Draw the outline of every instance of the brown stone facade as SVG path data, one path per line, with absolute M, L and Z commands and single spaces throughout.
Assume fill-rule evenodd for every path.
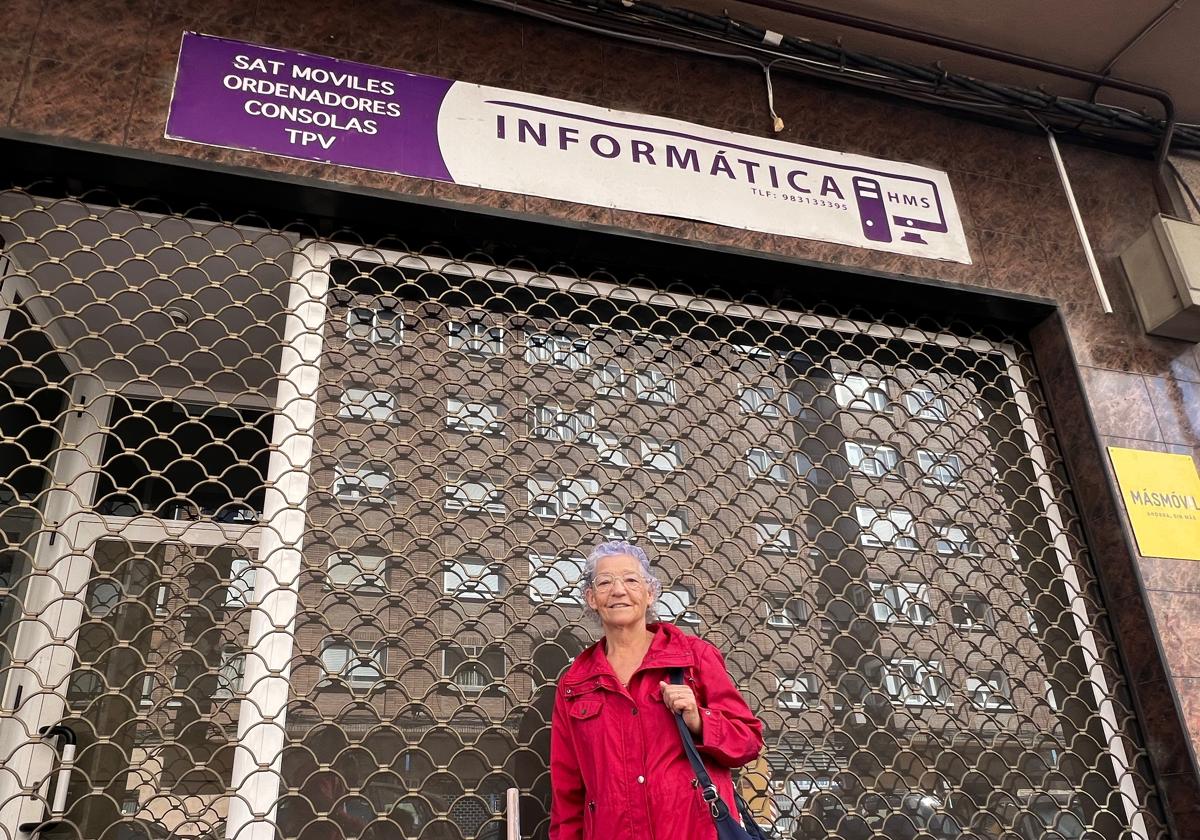
M 183 157 L 567 220 L 804 260 L 1052 300 L 1061 314 L 1035 330 L 1033 347 L 1127 666 L 1169 816 L 1182 837 L 1200 815 L 1195 755 L 1200 738 L 1200 563 L 1136 557 L 1102 448 L 1111 444 L 1189 454 L 1200 463 L 1200 347 L 1144 334 L 1117 256 L 1145 230 L 1157 208 L 1149 161 L 1064 143 L 1063 154 L 1115 313 L 1102 312 L 1045 138 L 987 126 L 951 115 L 779 73 L 775 79 L 775 107 L 788 125 L 778 139 L 935 167 L 948 172 L 962 213 L 973 264 L 959 265 L 700 223 L 175 142 L 162 138 L 180 34 L 190 30 L 684 120 L 771 137 L 762 76 L 744 66 L 621 43 L 513 16 L 447 2 L 378 2 L 118 0 L 5 0 L 0 10 L 0 129 Z

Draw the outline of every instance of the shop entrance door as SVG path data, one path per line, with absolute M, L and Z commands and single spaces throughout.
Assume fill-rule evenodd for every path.
M 5 796 L 5 826 L 17 826 L 20 836 L 114 838 L 158 837 L 164 829 L 180 837 L 219 838 L 227 812 L 252 596 L 256 527 L 87 514 L 32 556 L 24 577 L 21 620 L 8 627 L 13 662 L 2 729 L 6 787 L 18 785 L 35 796 Z M 64 745 L 75 742 L 73 762 Z

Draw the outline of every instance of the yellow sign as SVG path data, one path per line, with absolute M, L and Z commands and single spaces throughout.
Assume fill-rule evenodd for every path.
M 1110 447 L 1108 452 L 1115 471 L 1122 498 L 1130 519 L 1140 553 L 1144 556 L 1191 560 L 1200 560 L 1200 479 L 1192 456 Z

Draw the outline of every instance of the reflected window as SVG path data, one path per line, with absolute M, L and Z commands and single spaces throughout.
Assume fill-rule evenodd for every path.
M 761 448 L 752 448 L 747 451 L 747 461 L 750 479 L 765 478 L 777 483 L 784 484 L 791 482 L 792 477 L 786 464 L 784 454 L 778 451 Z
M 650 437 L 644 437 L 640 440 L 641 456 L 641 463 L 645 468 L 657 471 L 672 471 L 681 467 L 682 461 L 682 448 L 680 443 L 676 441 L 665 441 Z
M 505 425 L 501 418 L 504 413 L 504 407 L 497 403 L 483 403 L 466 401 L 455 397 L 450 397 L 445 400 L 446 425 L 450 429 L 466 433 L 502 436 L 505 434 Z
M 525 357 L 526 363 L 531 365 L 540 363 L 563 367 L 569 370 L 579 370 L 591 365 L 591 355 L 588 341 L 560 334 L 542 333 L 529 333 L 526 338 L 526 348 Z
M 505 331 L 499 327 L 492 327 L 480 322 L 448 322 L 449 344 L 450 349 L 481 356 L 495 356 L 504 353 Z
M 896 507 L 882 510 L 862 505 L 855 505 L 855 515 L 861 530 L 859 540 L 860 545 L 875 547 L 889 547 L 905 550 L 915 550 L 919 547 L 916 539 L 913 516 L 907 509 Z
M 478 558 L 469 558 L 453 561 L 443 572 L 443 592 L 465 601 L 482 601 L 499 597 L 502 587 L 502 576 L 493 566 Z
M 958 629 L 968 630 L 990 628 L 994 628 L 994 618 L 992 606 L 985 598 L 977 594 L 968 594 L 960 597 L 952 608 L 952 621 Z
M 389 422 L 395 420 L 396 396 L 387 390 L 374 390 L 358 387 L 349 387 L 343 392 L 338 417 L 360 420 Z
M 224 605 L 225 609 L 237 609 L 245 607 L 250 603 L 255 583 L 256 571 L 249 557 L 240 554 L 233 557 L 230 564 L 230 582 L 225 592 Z M 165 607 L 165 600 L 167 596 L 167 590 L 165 586 L 159 586 L 157 600 Z
M 793 555 L 799 552 L 799 536 L 795 530 L 776 521 L 765 519 L 755 520 L 754 527 L 760 548 L 763 552 Z
M 685 537 L 689 531 L 689 515 L 686 509 L 679 508 L 665 514 L 652 514 L 647 521 L 647 536 L 652 542 L 666 544 L 685 541 Z
M 899 453 L 895 448 L 879 443 L 846 441 L 844 445 L 845 456 L 850 468 L 869 476 L 876 477 L 883 477 L 894 473 L 899 464 Z
M 623 369 L 618 363 L 608 362 L 597 367 L 592 376 L 592 383 L 598 396 L 617 398 L 626 397 L 629 393 L 632 374 Z
M 334 553 L 328 558 L 326 569 L 328 582 L 331 586 L 350 589 L 370 589 L 381 590 L 385 588 L 385 580 L 388 555 L 384 553 L 358 552 L 343 551 Z
M 102 618 L 112 612 L 120 602 L 123 596 L 122 588 L 115 580 L 103 578 L 92 582 L 89 589 L 88 598 L 88 610 L 91 618 Z
M 347 338 L 367 341 L 381 345 L 395 345 L 402 342 L 403 319 L 400 313 L 392 309 L 355 306 L 347 310 Z
M 602 464 L 620 467 L 627 467 L 631 465 L 627 448 L 623 447 L 617 436 L 611 432 L 593 431 L 581 436 L 580 442 L 593 446 L 597 451 L 597 461 Z
M 778 682 L 777 703 L 783 709 L 799 710 L 811 708 L 817 705 L 819 701 L 819 679 L 815 673 L 803 673 L 779 677 Z
M 591 479 L 564 479 L 555 481 L 547 477 L 533 477 L 528 483 L 532 513 L 540 518 L 555 519 L 574 519 L 605 526 L 615 532 L 623 534 L 628 532 L 628 526 L 624 519 L 611 513 L 604 502 L 597 498 L 599 491 L 599 483 Z
M 911 416 L 918 419 L 935 422 L 943 422 L 947 420 L 950 413 L 947 400 L 932 389 L 926 386 L 917 385 L 910 388 L 904 395 L 905 408 Z
M 487 512 L 499 515 L 507 512 L 507 507 L 504 501 L 503 492 L 487 476 L 458 474 L 452 477 L 452 482 L 443 487 L 443 506 L 446 511 Z
M 872 581 L 870 585 L 875 598 L 872 608 L 872 617 L 877 621 L 887 623 L 903 620 L 916 624 L 927 624 L 934 618 L 928 599 L 928 584 L 910 581 L 891 583 Z
M 672 404 L 676 402 L 677 394 L 675 381 L 660 371 L 652 368 L 634 372 L 635 395 L 637 399 L 658 404 Z
M 771 626 L 779 628 L 791 628 L 801 626 L 807 623 L 811 616 L 811 607 L 804 601 L 796 597 L 790 597 L 782 595 L 771 596 L 769 603 L 769 614 L 766 622 Z
M 354 690 L 366 690 L 382 679 L 385 666 L 385 657 L 384 650 L 370 642 L 357 642 L 341 637 L 331 637 L 322 644 L 320 655 L 321 665 L 328 679 L 341 679 Z
M 336 469 L 333 492 L 338 499 L 347 502 L 369 501 L 379 503 L 386 503 L 390 495 L 390 486 L 394 478 L 390 468 L 382 462 L 371 462 L 360 466 L 350 466 L 340 463 Z
M 959 525 L 942 524 L 934 526 L 937 552 L 942 555 L 959 555 L 978 556 L 981 552 L 981 547 L 972 534 L 966 527 Z
M 840 408 L 858 411 L 883 412 L 887 409 L 888 398 L 883 381 L 856 373 L 835 373 L 834 398 Z
M 584 602 L 578 588 L 583 573 L 585 558 L 577 556 L 559 557 L 534 554 L 529 556 L 530 570 L 530 598 L 536 603 L 555 603 L 582 606 Z
M 973 705 L 981 709 L 995 710 L 1012 708 L 1011 695 L 1008 678 L 1002 671 L 994 669 L 968 678 L 966 688 Z
M 777 418 L 781 416 L 781 411 L 779 403 L 780 389 L 775 386 L 761 385 L 757 386 L 745 386 L 740 390 L 739 399 L 739 405 L 742 413 L 756 415 L 767 418 Z
M 491 647 L 467 645 L 444 650 L 442 660 L 442 676 L 451 680 L 454 686 L 465 693 L 481 693 L 488 689 L 498 685 L 502 686 L 507 669 L 506 657 L 502 649 Z
M 217 684 L 214 693 L 214 699 L 229 699 L 242 691 L 242 687 L 245 667 L 245 653 L 238 647 L 227 647 L 222 650 L 221 659 L 217 676 Z
M 657 611 L 662 620 L 671 621 L 678 624 L 697 625 L 701 623 L 699 616 L 690 609 L 694 599 L 694 593 L 691 587 L 679 583 L 663 589 L 658 602 Z
M 589 410 L 565 411 L 552 403 L 532 406 L 532 417 L 533 425 L 530 433 L 535 437 L 561 442 L 572 442 L 587 436 L 596 425 L 595 415 Z
M 962 479 L 963 466 L 960 456 L 954 453 L 938 452 L 926 449 L 917 449 L 918 464 L 926 483 L 947 486 L 957 483 Z
M 949 699 L 949 688 L 943 673 L 941 662 L 937 660 L 926 661 L 912 658 L 891 659 L 884 681 L 884 688 L 894 701 L 912 706 L 935 705 L 945 705 Z

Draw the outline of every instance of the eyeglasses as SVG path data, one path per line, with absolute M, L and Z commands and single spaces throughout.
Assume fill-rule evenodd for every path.
M 593 588 L 600 594 L 607 594 L 619 579 L 624 589 L 634 591 L 639 590 L 645 586 L 645 582 L 641 576 L 635 573 L 630 573 L 620 576 L 609 574 L 597 576 L 592 583 Z

